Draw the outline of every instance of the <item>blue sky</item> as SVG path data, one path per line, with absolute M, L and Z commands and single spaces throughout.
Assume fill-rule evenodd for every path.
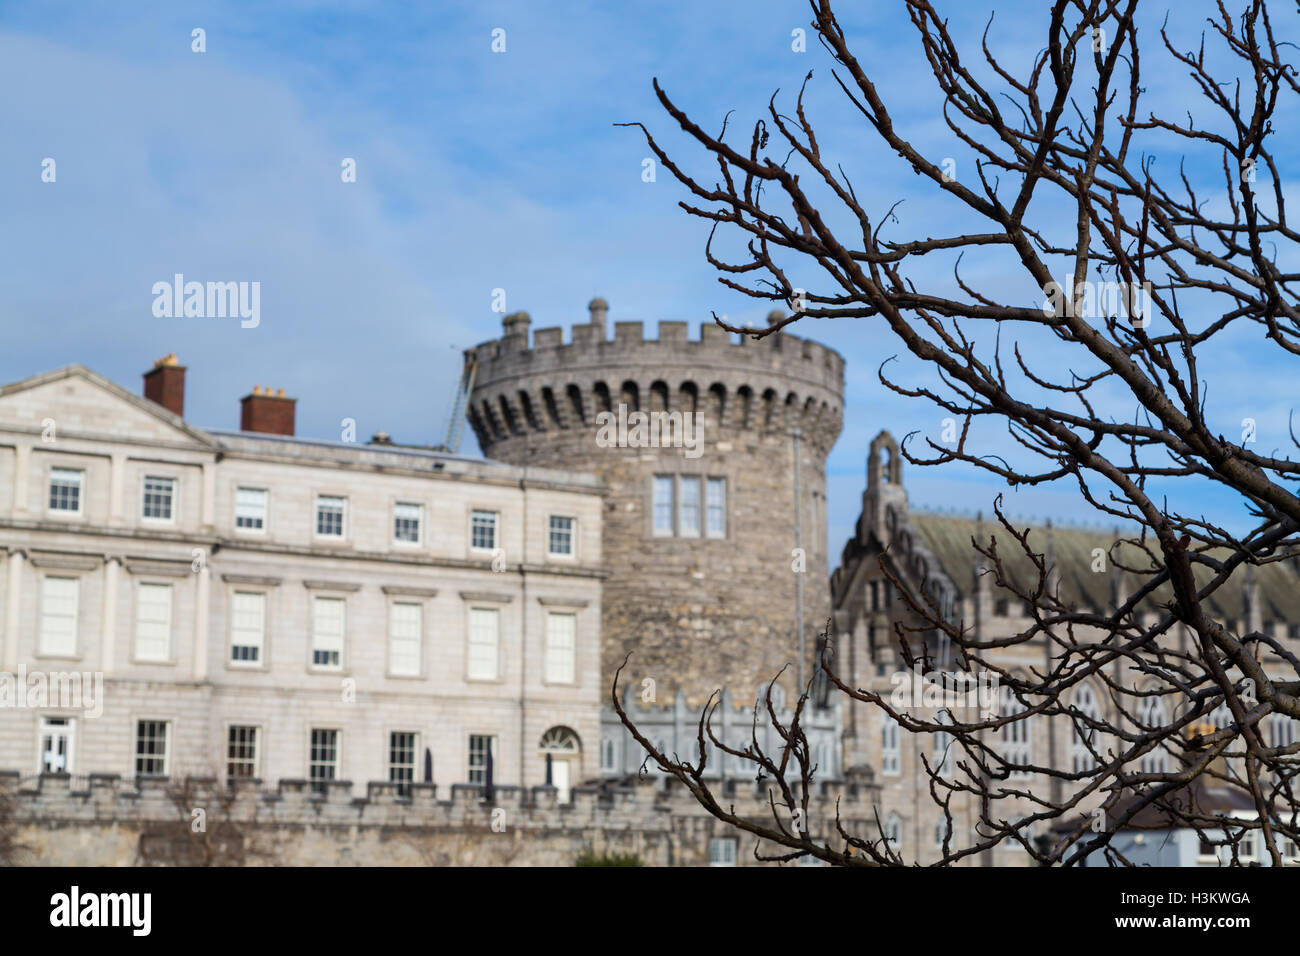
M 189 368 L 187 418 L 202 426 L 234 428 L 239 398 L 257 383 L 298 396 L 299 434 L 336 438 L 343 418 L 355 418 L 360 437 L 385 429 L 401 442 L 441 441 L 463 348 L 499 334 L 491 290 L 505 288 L 508 310 L 529 310 L 535 328 L 584 321 L 590 297 L 608 298 L 611 321 L 681 319 L 696 327 L 713 310 L 741 323 L 760 322 L 770 308 L 722 288 L 702 256 L 706 227 L 676 207 L 686 194 L 667 174 L 642 182 L 643 140 L 613 123 L 641 119 L 691 168 L 707 173 L 704 156 L 676 133 L 652 96 L 652 76 L 701 122 L 717 125 L 728 109 L 743 135 L 775 89 L 791 92 L 812 68 L 809 102 L 825 150 L 845 165 L 871 210 L 904 198 L 894 235 L 927 235 L 952 226 L 952 212 L 877 145 L 837 92 L 821 49 L 793 52 L 790 32 L 810 19 L 803 0 L 721 0 L 707 4 L 457 3 L 61 3 L 0 3 L 0 216 L 0 312 L 4 330 L 0 382 L 79 361 L 134 390 L 154 358 L 175 351 Z M 845 429 L 830 461 L 830 546 L 837 552 L 858 513 L 867 443 L 878 430 L 938 432 L 943 415 L 922 401 L 899 398 L 876 381 L 877 365 L 900 348 L 871 323 L 805 322 L 791 330 L 837 348 L 847 359 Z M 967 161 L 941 122 L 935 90 L 901 3 L 841 4 L 844 24 L 907 135 L 934 153 Z M 1255 416 L 1265 449 L 1284 445 L 1294 375 L 1246 332 L 1216 351 L 1211 408 L 1227 424 Z M 1013 515 L 1080 521 L 1095 517 L 1069 486 L 1009 491 L 971 468 L 911 469 L 905 479 L 914 506 L 986 510 L 1001 490 Z M 180 271 L 190 278 L 261 281 L 262 322 L 243 330 L 235 320 L 156 319 L 150 287 Z M 1045 4 L 999 3 L 992 33 L 994 48 L 1021 68 L 1043 44 Z M 1183 70 L 1154 48 L 1146 57 L 1148 96 L 1177 115 L 1190 97 Z M 991 5 L 942 2 L 959 40 L 976 45 Z M 1172 30 L 1193 47 L 1209 4 L 1177 4 Z M 1202 490 L 1190 498 L 1221 521 L 1239 522 L 1237 502 Z M 992 287 L 1011 281 L 997 262 L 967 261 L 963 273 Z M 1295 11 L 1279 8 L 1274 27 L 1285 37 L 1297 33 Z M 357 160 L 358 182 L 339 180 L 344 157 Z M 1145 29 L 1151 39 L 1166 9 L 1151 5 Z M 57 182 L 40 182 L 41 161 L 57 162 Z M 191 52 L 191 30 L 206 30 L 206 53 Z M 494 28 L 506 30 L 506 53 L 490 51 Z M 1131 416 L 1131 403 L 1115 395 L 1112 412 Z

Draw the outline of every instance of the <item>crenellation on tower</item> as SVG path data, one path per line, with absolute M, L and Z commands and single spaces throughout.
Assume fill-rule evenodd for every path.
M 483 343 L 467 353 L 479 366 L 467 413 L 485 456 L 511 463 L 598 473 L 606 487 L 602 550 L 608 570 L 602 606 L 602 680 L 607 683 L 630 651 L 637 686 L 650 676 L 664 701 L 681 690 L 693 709 L 725 685 L 736 707 L 751 706 L 755 692 L 783 668 L 790 700 L 798 694 L 797 563 L 804 567 L 804 672 L 811 676 L 817 639 L 830 615 L 827 574 L 825 461 L 842 427 L 844 359 L 825 346 L 781 332 L 760 340 L 733 337 L 715 324 L 705 324 L 696 340 L 683 320 L 660 321 L 652 339 L 641 321 L 618 321 L 605 339 L 608 303 L 598 298 L 591 303 L 592 323 L 574 326 L 568 344 L 560 327 L 537 329 L 527 349 L 527 313 L 505 317 L 503 338 Z M 701 422 L 698 453 L 681 447 L 616 446 L 599 438 L 602 421 L 623 420 L 638 412 L 662 413 Z M 796 446 L 799 453 L 804 558 L 798 559 L 794 469 Z

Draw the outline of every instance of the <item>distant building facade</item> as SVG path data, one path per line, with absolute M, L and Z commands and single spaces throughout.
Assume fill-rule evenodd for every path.
M 77 365 L 0 388 L 0 758 L 0 767 L 23 774 L 105 772 L 129 779 L 196 774 L 225 778 L 298 778 L 322 794 L 331 781 L 484 783 L 490 758 L 495 781 L 529 788 L 551 782 L 561 792 L 597 772 L 599 733 L 602 487 L 594 475 L 479 461 L 394 445 L 312 441 L 293 436 L 294 400 L 259 388 L 243 399 L 240 433 L 199 429 L 182 419 L 185 370 L 171 357 L 148 373 L 142 398 Z M 101 680 L 100 700 L 74 699 L 72 690 L 94 692 Z M 72 675 L 84 675 L 90 686 L 71 688 Z
M 880 432 L 868 452 L 868 481 L 855 536 L 846 543 L 830 584 L 836 636 L 834 659 L 838 675 L 848 685 L 889 697 L 903 677 L 911 679 L 894 624 L 917 622 L 885 570 L 919 600 L 927 593 L 951 620 L 963 622 L 975 639 L 989 641 L 1021 634 L 1031 619 L 1011 594 L 995 585 L 972 541 L 996 537 L 1008 573 L 1030 587 L 1038 578 L 1018 545 L 993 521 L 911 512 L 902 478 L 902 456 L 890 433 Z M 950 774 L 965 754 L 950 752 L 943 734 L 907 734 L 877 706 L 846 699 L 843 738 L 845 772 L 867 774 L 879 787 L 883 826 L 906 859 L 939 860 L 947 823 L 930 793 L 931 782 L 923 761 Z M 1128 599 L 1138 581 L 1108 558 L 1120 534 L 1077 528 L 1054 528 L 1050 525 L 1029 529 L 1029 545 L 1044 556 L 1049 585 L 1065 602 L 1106 614 Z M 1263 631 L 1300 648 L 1300 575 L 1288 564 L 1272 563 L 1236 576 L 1211 597 L 1211 612 L 1237 632 Z M 1085 770 L 1094 759 L 1069 720 L 1056 717 L 1009 724 L 985 743 L 1015 762 L 1072 770 Z M 1048 650 L 1045 641 L 1035 640 L 987 653 L 1011 673 L 1043 668 Z M 1081 711 L 1114 722 L 1121 721 L 1102 682 L 1082 682 L 1067 703 Z M 953 799 L 953 849 L 974 843 L 980 808 L 960 793 Z M 956 658 L 940 634 L 912 634 L 917 655 L 924 647 L 937 670 L 957 672 Z M 1272 746 L 1296 742 L 1298 722 L 1276 713 L 1261 724 Z M 1019 845 L 1008 841 L 973 862 L 977 865 L 1022 865 L 1030 859 Z M 999 813 L 1001 819 L 1019 820 L 1034 811 L 1027 802 L 1008 801 Z M 1286 662 L 1269 652 L 1261 660 L 1268 672 L 1288 673 Z M 1174 756 L 1158 751 L 1147 757 L 1153 769 L 1173 766 Z M 909 706 L 907 710 L 934 722 L 941 709 Z M 1120 546 L 1125 565 L 1139 566 L 1137 550 Z M 1179 626 L 1165 640 L 1185 646 L 1190 636 Z M 1231 722 L 1225 706 L 1210 716 L 1214 725 Z M 1059 800 L 1060 780 L 1037 783 Z M 1009 787 L 1034 785 L 1028 778 L 1008 781 Z M 1163 710 L 1147 715 L 1150 722 L 1167 720 Z M 1000 698 L 993 712 L 1003 713 L 1010 702 Z M 1200 855 L 1200 865 L 1217 863 L 1213 855 Z M 1089 629 L 1079 626 L 1075 637 L 1086 641 Z M 978 720 L 978 711 L 968 710 L 960 718 Z

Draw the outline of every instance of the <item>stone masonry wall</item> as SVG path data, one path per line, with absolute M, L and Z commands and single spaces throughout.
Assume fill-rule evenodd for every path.
M 497 787 L 492 803 L 484 802 L 480 788 L 454 784 L 448 800 L 437 800 L 436 785 L 413 785 L 410 798 L 397 797 L 392 784 L 368 784 L 364 797 L 354 795 L 351 782 L 332 782 L 325 797 L 313 797 L 305 780 L 281 780 L 275 789 L 262 790 L 257 781 L 243 782 L 232 794 L 207 782 L 140 778 L 133 787 L 115 775 L 91 775 L 88 789 L 74 793 L 68 775 L 43 775 L 35 786 L 19 789 L 17 774 L 0 772 L 0 798 L 9 803 L 20 849 L 14 864 L 43 866 L 192 865 L 203 861 L 192 823 L 195 808 L 203 808 L 205 833 L 222 848 L 207 861 L 219 865 L 311 866 L 316 865 L 572 865 L 581 852 L 635 854 L 648 866 L 707 866 L 711 837 L 734 838 L 736 866 L 754 865 L 754 839 L 712 818 L 677 784 L 665 787 L 648 778 L 640 784 L 599 791 L 593 787 L 575 787 L 571 804 L 557 804 L 554 788 Z M 810 800 L 809 832 L 839 848 L 834 828 L 836 804 L 850 832 L 866 832 L 876 789 L 869 784 L 822 784 Z M 724 801 L 749 818 L 772 823 L 765 787 L 732 785 Z
M 526 313 L 505 317 L 506 336 L 466 353 L 479 364 L 468 416 L 486 456 L 518 465 L 555 466 L 598 473 L 606 486 L 602 551 L 610 576 L 603 585 L 602 672 L 606 688 L 627 653 L 634 654 L 624 677 L 639 688 L 644 678 L 654 678 L 658 700 L 671 700 L 680 687 L 691 707 L 700 707 L 713 691 L 729 685 L 736 707 L 750 706 L 758 688 L 788 664 L 782 683 L 797 695 L 796 574 L 791 570 L 796 543 L 793 432 L 801 429 L 805 650 L 809 676 L 817 639 L 828 617 L 825 460 L 842 427 L 843 359 L 830 349 L 786 334 L 737 344 L 717 327 L 706 326 L 699 341 L 688 340 L 685 322 L 661 322 L 657 340 L 645 340 L 640 322 L 618 322 L 613 341 L 605 340 L 602 302 L 592 303 L 597 322 L 573 328 L 573 341 L 565 345 L 561 328 L 537 330 L 530 348 Z M 653 525 L 652 490 L 655 475 L 726 479 L 727 529 L 722 537 L 656 536 Z M 597 444 L 598 413 L 627 410 L 699 412 L 705 417 L 702 455 L 688 459 L 683 448 L 603 447 Z

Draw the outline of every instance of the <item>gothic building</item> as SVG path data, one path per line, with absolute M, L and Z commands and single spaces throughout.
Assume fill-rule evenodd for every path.
M 997 523 L 910 510 L 898 445 L 888 432 L 880 432 L 869 447 L 867 484 L 854 537 L 844 545 L 840 561 L 831 578 L 838 672 L 844 683 L 889 697 L 906 668 L 895 623 L 918 623 L 885 571 L 904 584 L 918 602 L 927 593 L 949 620 L 964 623 L 978 640 L 993 640 L 1021 634 L 1030 623 L 1026 608 L 993 584 L 972 541 L 996 537 L 1008 573 L 1025 587 L 1038 580 L 1030 561 Z M 854 701 L 844 712 L 843 753 L 848 774 L 865 773 L 880 789 L 883 826 L 906 858 L 925 862 L 939 858 L 946 823 L 930 794 L 930 779 L 922 760 L 951 773 L 954 758 L 942 734 L 903 734 L 895 721 L 874 705 Z M 1066 604 L 1107 612 L 1125 601 L 1139 582 L 1119 566 L 1141 567 L 1136 549 L 1121 544 L 1118 562 L 1103 559 L 1122 535 L 1116 530 L 1053 527 L 1051 523 L 1029 529 L 1028 544 L 1045 558 L 1049 584 Z M 1232 578 L 1212 596 L 1212 610 L 1221 621 L 1238 632 L 1261 630 L 1300 646 L 1300 578 L 1290 564 L 1272 563 Z M 990 743 L 1015 762 L 1079 770 L 1092 758 L 1071 724 L 1061 717 L 1008 724 Z M 1011 673 L 1044 665 L 1049 648 L 1038 640 L 989 653 Z M 1084 682 L 1069 702 L 1082 711 L 1119 722 L 1104 687 Z M 935 670 L 956 670 L 951 649 L 931 631 L 910 635 L 917 656 L 924 650 Z M 976 805 L 954 800 L 954 845 L 968 845 L 979 819 Z M 1296 741 L 1296 722 L 1280 714 L 1269 717 L 1266 732 L 1274 745 Z M 990 866 L 1023 863 L 1027 856 L 1017 844 L 1004 844 L 977 862 Z M 1165 703 L 1153 697 L 1147 723 L 1166 720 Z M 1269 652 L 1262 660 L 1268 670 L 1287 673 L 1286 663 Z M 1154 752 L 1151 768 L 1163 768 L 1172 756 Z M 1001 808 L 1003 818 L 1016 819 L 1017 803 Z M 1186 642 L 1190 637 L 1178 627 L 1168 640 Z M 1153 595 L 1152 603 L 1170 600 L 1168 592 Z M 1227 721 L 1224 707 L 1213 719 Z

